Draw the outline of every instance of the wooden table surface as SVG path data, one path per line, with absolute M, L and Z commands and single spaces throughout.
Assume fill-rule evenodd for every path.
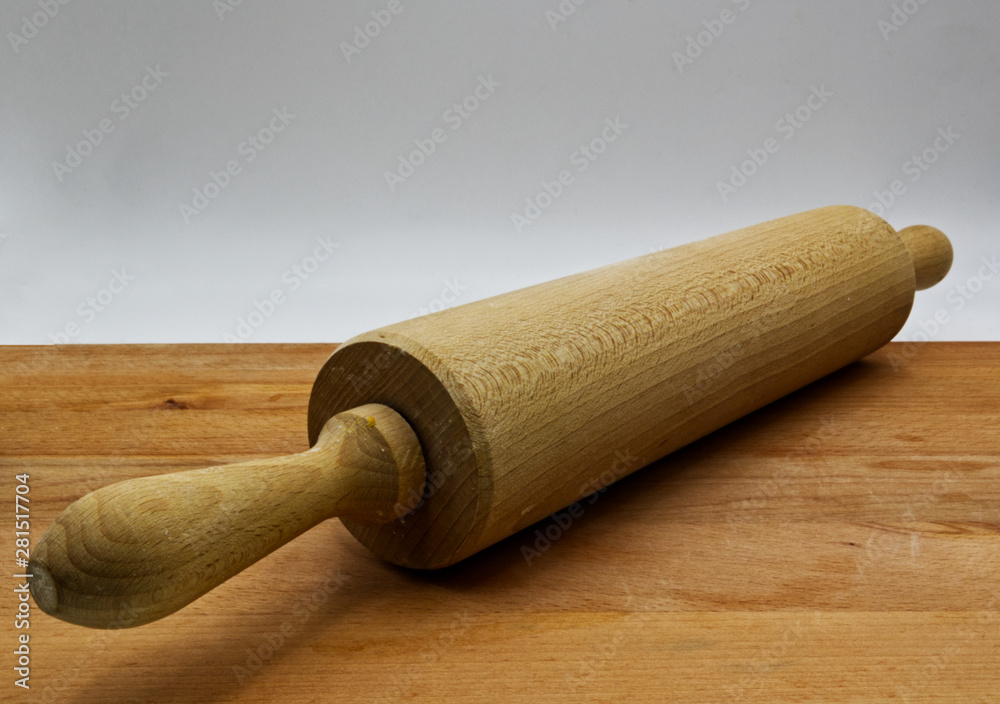
M 895 344 L 613 485 L 569 520 L 546 520 L 447 570 L 427 574 L 395 568 L 370 554 L 336 521 L 326 522 L 175 615 L 138 629 L 98 631 L 67 625 L 31 609 L 31 694 L 12 686 L 14 578 L 5 592 L 2 697 L 23 701 L 116 702 L 432 702 L 446 699 L 467 702 L 950 702 L 1000 704 L 1000 343 L 933 343 L 920 346 Z M 332 345 L 199 345 L 195 346 L 85 346 L 0 348 L 0 462 L 8 511 L 13 503 L 15 473 L 29 472 L 32 545 L 66 505 L 90 490 L 120 479 L 305 450 L 306 405 L 313 377 Z M 3 563 L 8 575 L 16 573 L 10 521 Z

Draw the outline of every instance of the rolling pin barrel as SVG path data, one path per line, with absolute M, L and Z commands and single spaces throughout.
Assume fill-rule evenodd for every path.
M 322 520 L 336 516 L 372 551 L 398 565 L 427 569 L 449 566 L 718 428 L 878 349 L 898 334 L 910 311 L 915 290 L 933 285 L 947 273 L 953 256 L 946 236 L 923 225 L 898 232 L 877 216 L 858 208 L 831 207 L 797 215 L 389 326 L 354 338 L 336 350 L 318 374 L 308 406 L 309 451 L 292 457 L 130 480 L 102 488 L 67 507 L 32 553 L 32 593 L 40 608 L 70 622 L 99 627 L 115 627 L 124 608 L 135 614 L 127 625 L 138 625 L 171 613 Z
M 355 536 L 376 553 L 397 564 L 419 568 L 442 568 L 474 553 L 603 487 L 609 474 L 618 478 L 880 348 L 899 332 L 911 309 L 916 288 L 943 278 L 951 259 L 949 240 L 932 228 L 911 228 L 903 238 L 884 220 L 860 208 L 831 207 L 796 215 L 382 328 L 352 339 L 333 354 L 317 377 L 310 403 L 309 426 L 312 440 L 330 415 L 364 402 L 382 403 L 396 409 L 413 425 L 427 459 L 428 481 L 406 523 L 372 527 L 344 521 Z

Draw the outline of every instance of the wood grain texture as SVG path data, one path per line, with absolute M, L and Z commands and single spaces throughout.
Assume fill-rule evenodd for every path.
M 414 426 L 428 462 L 428 497 L 403 530 L 392 523 L 376 528 L 347 523 L 359 540 L 385 559 L 407 567 L 436 568 L 451 565 L 663 456 L 881 347 L 898 333 L 911 310 L 915 289 L 914 261 L 902 239 L 888 223 L 864 209 L 838 206 L 803 213 L 399 323 L 355 337 L 333 354 L 316 379 L 308 417 L 312 438 L 331 415 L 363 403 L 381 403 L 395 409 Z
M 33 549 L 27 572 L 33 575 L 30 592 L 37 605 L 47 613 L 74 624 L 98 628 L 119 628 L 143 625 L 173 613 L 324 520 L 341 516 L 363 524 L 378 525 L 405 517 L 408 496 L 422 492 L 426 472 L 419 444 L 411 428 L 398 414 L 384 406 L 369 404 L 331 417 L 314 447 L 298 454 L 166 474 L 157 474 L 113 483 L 81 497 L 62 512 Z
M 66 624 L 32 610 L 32 692 L 20 702 L 160 702 L 471 701 L 748 703 L 815 702 L 941 702 L 998 704 L 1000 689 L 1000 343 L 895 344 L 767 407 L 608 487 L 570 523 L 548 519 L 449 569 L 426 573 L 392 567 L 365 549 L 337 522 L 325 522 L 174 615 L 136 630 L 93 631 Z M 77 497 L 117 480 L 299 452 L 309 448 L 302 421 L 316 370 L 330 354 L 328 344 L 0 348 L 0 483 L 12 497 L 15 472 L 30 472 L 33 540 Z M 3 568 L 14 574 L 13 550 L 3 550 Z M 4 620 L 4 643 L 13 644 L 12 619 Z M 546 549 L 536 532 L 558 536 Z M 524 549 L 544 548 L 526 564 Z M 18 700 L 9 682 L 2 696 Z

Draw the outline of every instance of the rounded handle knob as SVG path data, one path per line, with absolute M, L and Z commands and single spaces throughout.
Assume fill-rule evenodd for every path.
M 948 237 L 938 229 L 923 224 L 902 229 L 899 234 L 909 251 L 913 260 L 917 290 L 924 290 L 932 287 L 945 278 L 953 263 L 953 249 Z

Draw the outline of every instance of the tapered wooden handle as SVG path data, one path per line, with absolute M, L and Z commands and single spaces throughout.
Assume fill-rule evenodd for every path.
M 314 448 L 297 455 L 123 481 L 92 492 L 70 505 L 47 531 L 32 553 L 30 590 L 37 604 L 46 612 L 70 623 L 99 628 L 134 626 L 156 620 L 179 609 L 323 520 L 337 516 L 375 526 L 400 518 L 418 506 L 425 479 L 424 459 L 416 435 L 404 419 L 387 407 L 373 403 L 331 417 Z
M 910 226 L 898 232 L 907 247 L 913 260 L 915 276 L 915 290 L 925 290 L 932 287 L 945 278 L 953 264 L 953 248 L 947 236 L 936 228 L 924 225 Z

